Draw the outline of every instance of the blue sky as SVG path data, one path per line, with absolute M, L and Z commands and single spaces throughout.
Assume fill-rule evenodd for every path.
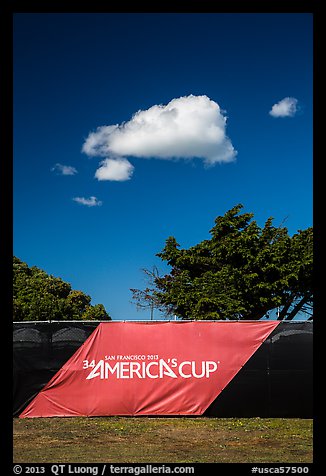
M 113 319 L 149 319 L 149 311 L 139 312 L 131 301 L 130 288 L 143 288 L 146 284 L 141 268 L 150 268 L 155 264 L 162 273 L 169 269 L 156 256 L 169 236 L 174 236 L 182 247 L 188 247 L 208 238 L 216 217 L 239 203 L 262 225 L 272 215 L 276 226 L 284 220 L 291 235 L 312 225 L 312 14 L 292 13 L 285 14 L 153 13 L 23 14 L 14 14 L 14 254 L 24 261 L 63 279 L 92 297 L 92 304 L 103 303 Z M 198 156 L 190 157 L 194 149 Z

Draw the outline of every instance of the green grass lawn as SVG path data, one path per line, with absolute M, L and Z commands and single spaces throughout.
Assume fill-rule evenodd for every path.
M 176 418 L 148 418 L 102 417 L 100 418 L 58 418 L 14 419 L 13 427 L 14 437 L 14 463 L 21 463 L 138 463 L 246 462 L 251 463 L 261 462 L 300 463 L 312 463 L 312 419 L 252 418 L 207 418 L 203 417 L 193 418 L 180 417 Z

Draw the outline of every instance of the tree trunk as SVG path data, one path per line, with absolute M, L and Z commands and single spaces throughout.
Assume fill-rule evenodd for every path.
M 293 301 L 293 300 L 292 296 L 291 298 L 287 304 L 285 304 L 279 315 L 277 320 L 284 320 L 287 313 Z
M 286 320 L 292 320 L 295 316 L 309 300 L 309 296 L 304 296 L 295 306 L 285 319 Z

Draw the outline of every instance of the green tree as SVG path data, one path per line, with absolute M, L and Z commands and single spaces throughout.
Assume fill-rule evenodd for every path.
M 71 315 L 72 320 L 77 320 L 81 319 L 84 313 L 89 306 L 91 301 L 91 297 L 82 292 L 83 291 L 74 290 L 69 293 L 66 300 L 67 306 Z
M 44 271 L 35 266 L 30 267 L 15 256 L 13 259 L 13 321 L 36 320 L 77 320 L 86 319 L 109 320 L 111 319 L 102 304 L 91 306 L 91 297 L 80 291 L 72 290 L 71 285 L 60 278 L 49 275 Z
M 312 319 L 312 275 L 313 229 L 300 230 L 293 237 L 289 236 L 287 228 L 282 226 L 274 227 L 272 218 L 268 218 L 263 228 L 259 227 L 251 213 L 239 213 L 244 205 L 238 204 L 221 216 L 216 218 L 214 227 L 210 230 L 211 238 L 187 249 L 181 249 L 174 237 L 169 237 L 163 250 L 157 255 L 171 267 L 171 272 L 164 276 L 155 278 L 155 287 L 151 292 L 162 306 L 166 306 L 182 319 L 252 319 L 257 320 L 267 315 L 271 310 L 279 309 L 278 319 L 292 320 L 300 311 L 306 311 Z
M 82 318 L 84 320 L 109 320 L 111 319 L 105 309 L 103 305 L 104 304 L 97 304 L 93 306 L 88 306 L 83 313 Z

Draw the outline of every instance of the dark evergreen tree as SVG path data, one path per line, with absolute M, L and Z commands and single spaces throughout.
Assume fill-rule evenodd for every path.
M 274 227 L 272 218 L 268 218 L 263 228 L 259 227 L 251 213 L 239 213 L 244 205 L 238 204 L 223 215 L 216 218 L 214 227 L 210 230 L 211 238 L 187 249 L 181 249 L 174 237 L 169 237 L 163 250 L 157 255 L 171 266 L 171 272 L 164 276 L 156 276 L 155 287 L 149 290 L 158 305 L 164 306 L 182 319 L 232 319 L 258 320 L 267 315 L 270 311 L 278 309 L 278 319 L 291 320 L 300 312 L 305 311 L 310 319 L 312 318 L 312 303 L 313 299 L 312 280 L 313 252 L 313 229 L 299 230 L 293 237 L 289 236 L 287 228 L 282 226 Z

